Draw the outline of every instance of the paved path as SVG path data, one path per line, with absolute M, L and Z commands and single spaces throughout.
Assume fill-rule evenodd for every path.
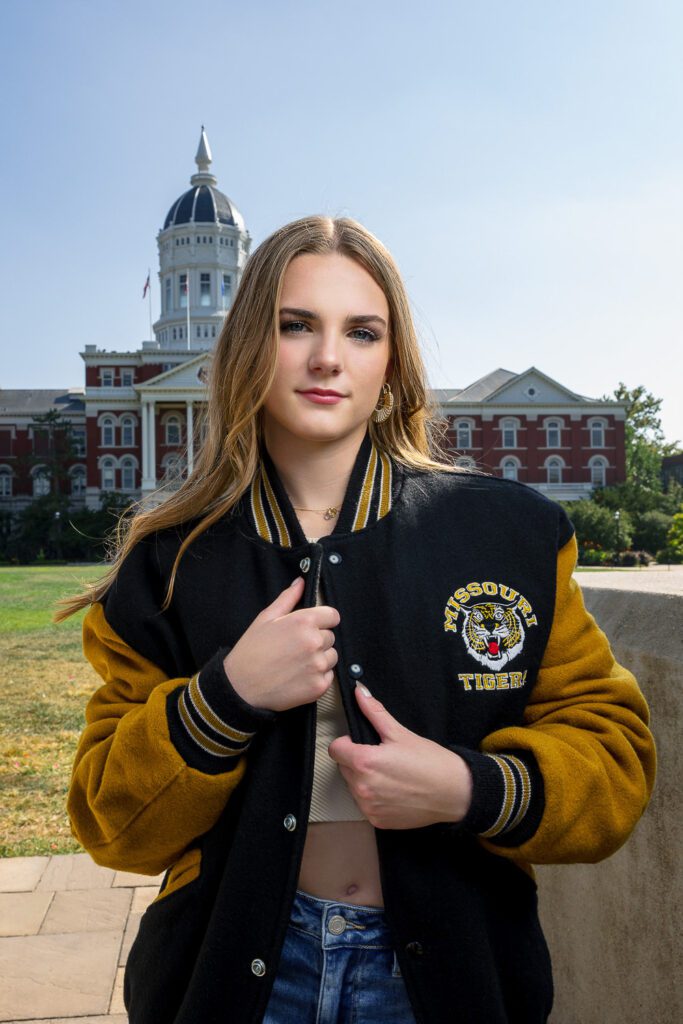
M 683 565 L 663 566 L 658 565 L 628 569 L 615 569 L 587 570 L 576 573 L 575 577 L 582 588 L 600 588 L 664 594 L 683 595 Z
M 162 878 L 119 872 L 96 865 L 87 853 L 68 855 L 24 857 L 0 859 L 0 1022 L 67 1024 L 127 1024 L 122 994 L 123 969 L 142 914 L 157 893 Z

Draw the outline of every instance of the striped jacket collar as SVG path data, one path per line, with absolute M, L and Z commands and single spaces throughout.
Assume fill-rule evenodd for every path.
M 400 466 L 375 445 L 368 428 L 358 451 L 333 534 L 347 533 L 360 530 L 388 514 L 396 496 Z M 251 525 L 260 537 L 275 544 L 289 548 L 308 542 L 267 449 L 263 444 L 259 467 L 245 496 L 246 513 Z

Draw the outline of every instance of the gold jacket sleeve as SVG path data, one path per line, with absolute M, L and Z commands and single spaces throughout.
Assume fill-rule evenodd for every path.
M 656 755 L 646 702 L 633 673 L 616 662 L 606 636 L 585 607 L 581 590 L 572 574 L 577 562 L 577 542 L 574 534 L 558 552 L 556 598 L 552 628 L 534 688 L 525 711 L 524 726 L 499 729 L 485 738 L 481 745 L 482 752 L 500 754 L 512 749 L 532 752 L 543 780 L 544 810 L 535 833 L 520 844 L 507 847 L 481 837 L 482 845 L 501 856 L 532 863 L 595 862 L 612 854 L 625 842 L 647 805 L 655 780 Z
M 166 870 L 195 838 L 212 828 L 246 771 L 246 749 L 253 733 L 229 727 L 202 701 L 203 718 L 197 715 L 198 689 L 190 707 L 197 723 L 205 723 L 202 733 L 184 710 L 185 728 L 177 711 L 186 697 L 190 706 L 187 678 L 169 678 L 158 666 L 134 650 L 108 624 L 101 603 L 92 605 L 83 621 L 83 647 L 85 655 L 104 682 L 85 706 L 86 725 L 77 747 L 67 801 L 72 833 L 98 864 L 125 871 L 156 874 Z M 187 763 L 194 748 L 198 759 L 214 757 L 221 746 L 223 754 L 220 770 L 211 773 Z M 227 677 L 216 688 L 220 695 L 230 692 Z M 213 754 L 201 749 L 197 741 L 214 747 Z M 172 705 L 175 718 L 170 715 L 167 705 Z M 221 732 L 210 730 L 209 722 Z

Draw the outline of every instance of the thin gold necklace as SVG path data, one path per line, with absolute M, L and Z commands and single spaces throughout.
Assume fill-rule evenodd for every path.
M 323 515 L 326 520 L 332 519 L 338 514 L 339 508 L 334 506 L 321 510 L 304 508 L 292 506 L 294 510 L 312 512 Z

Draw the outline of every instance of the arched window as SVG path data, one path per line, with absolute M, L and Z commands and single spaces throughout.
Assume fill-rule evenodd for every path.
M 470 422 L 465 420 L 457 421 L 456 428 L 456 449 L 461 450 L 472 448 L 472 428 Z
M 551 458 L 546 461 L 547 479 L 547 484 L 562 484 L 562 473 L 563 463 L 560 458 Z
M 164 471 L 164 482 L 172 487 L 179 485 L 181 481 L 186 467 L 186 463 L 184 457 L 178 453 L 171 453 L 165 459 L 162 464 Z
M 475 460 L 471 457 L 467 456 L 463 456 L 455 459 L 455 465 L 465 468 L 476 468 Z
M 513 458 L 507 458 L 502 460 L 501 465 L 503 479 L 518 480 L 518 472 L 519 466 L 517 461 Z
M 591 474 L 591 485 L 594 487 L 602 487 L 606 486 L 606 478 L 607 460 L 600 456 L 594 456 L 589 461 L 589 466 Z
M 8 498 L 12 496 L 12 470 L 8 467 L 0 467 L 0 498 Z
M 123 491 L 135 489 L 135 469 L 136 471 L 135 460 L 131 457 L 126 457 L 121 462 L 121 487 Z
M 501 421 L 502 447 L 505 448 L 517 448 L 517 433 L 518 425 L 516 421 L 512 419 L 505 419 Z
M 70 472 L 70 485 L 71 495 L 75 497 L 79 497 L 85 494 L 86 484 L 86 468 L 83 466 L 75 466 Z
M 51 488 L 50 478 L 46 466 L 37 466 L 32 472 L 32 481 L 33 497 L 40 497 L 50 494 Z
M 114 459 L 106 458 L 101 462 L 101 489 L 104 491 L 114 491 L 116 488 L 115 480 L 116 468 Z
M 180 420 L 178 416 L 172 415 L 166 420 L 165 431 L 165 441 L 166 445 L 179 445 L 181 441 Z
M 105 447 L 111 447 L 115 445 L 115 426 L 113 418 L 109 417 L 104 417 L 101 422 L 101 445 Z
M 135 419 L 131 416 L 125 416 L 121 422 L 121 444 L 124 446 L 135 446 Z
M 561 447 L 561 438 L 562 422 L 559 420 L 549 420 L 546 425 L 546 446 L 550 448 L 557 448 Z
M 605 424 L 603 420 L 593 420 L 590 424 L 590 447 L 595 448 L 605 448 Z

